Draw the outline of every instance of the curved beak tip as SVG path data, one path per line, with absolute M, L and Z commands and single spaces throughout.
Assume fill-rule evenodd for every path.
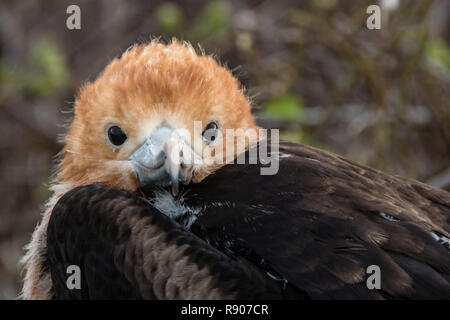
M 177 141 L 173 139 L 169 139 L 164 146 L 164 150 L 167 156 L 167 170 L 170 176 L 171 182 L 171 191 L 173 196 L 176 197 L 179 192 L 179 182 L 180 150 L 180 146 Z
M 171 187 L 171 192 L 173 197 L 177 197 L 179 193 L 179 185 L 177 182 L 176 184 L 172 184 Z

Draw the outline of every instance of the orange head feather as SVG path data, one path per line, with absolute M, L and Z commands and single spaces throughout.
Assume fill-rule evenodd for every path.
M 67 134 L 57 177 L 58 183 L 66 183 L 76 185 L 99 183 L 134 191 L 139 187 L 138 177 L 129 160 L 130 156 L 144 143 L 149 135 L 163 125 L 173 128 L 187 130 L 191 135 L 188 145 L 195 150 L 195 140 L 200 139 L 203 150 L 199 151 L 203 158 L 211 155 L 211 145 L 206 145 L 194 130 L 194 121 L 200 121 L 204 126 L 211 121 L 217 122 L 222 133 L 227 129 L 257 129 L 250 108 L 249 102 L 243 93 L 239 83 L 226 68 L 222 67 L 210 56 L 198 55 L 190 45 L 174 41 L 166 45 L 156 42 L 132 47 L 118 59 L 114 59 L 94 82 L 86 84 L 80 91 L 75 104 L 75 115 Z M 112 124 L 118 125 L 127 136 L 127 140 L 118 148 L 114 148 L 107 140 L 107 129 Z M 205 162 L 193 167 L 192 182 L 198 182 L 223 164 Z M 223 133 L 221 137 L 224 147 L 230 143 Z M 246 139 L 250 144 L 252 139 Z

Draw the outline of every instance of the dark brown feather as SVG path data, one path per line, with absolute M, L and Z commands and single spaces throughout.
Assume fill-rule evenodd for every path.
M 278 149 L 283 155 L 277 175 L 265 176 L 260 174 L 261 165 L 227 165 L 198 184 L 187 187 L 179 200 L 183 205 L 202 209 L 189 232 L 145 202 L 128 193 L 103 186 L 93 185 L 75 189 L 61 199 L 55 208 L 49 226 L 49 260 L 57 298 L 103 298 L 107 297 L 150 298 L 301 298 L 334 299 L 414 299 L 431 298 L 450 299 L 450 252 L 445 239 L 450 238 L 450 196 L 448 192 L 360 165 L 334 154 L 303 145 L 281 142 Z M 82 292 L 75 293 L 65 290 L 65 268 L 68 262 L 82 264 L 85 280 Z M 378 265 L 381 271 L 381 290 L 371 290 L 366 287 L 367 269 L 371 265 Z
M 48 258 L 56 299 L 236 299 L 260 298 L 264 299 L 299 298 L 308 296 L 293 287 L 286 288 L 279 283 L 267 277 L 265 273 L 243 260 L 232 260 L 184 229 L 178 224 L 151 207 L 144 201 L 127 192 L 101 185 L 90 185 L 73 189 L 62 197 L 53 210 L 48 229 Z M 80 290 L 66 288 L 67 275 L 66 270 L 69 265 L 78 265 L 82 273 Z
M 317 298 L 380 298 L 450 298 L 450 253 L 444 244 L 440 243 L 432 236 L 433 232 L 449 238 L 450 196 L 448 192 L 418 182 L 387 174 L 355 163 L 334 154 L 307 146 L 282 141 L 278 147 L 281 154 L 279 172 L 272 176 L 259 175 L 260 165 L 229 165 L 187 190 L 185 203 L 194 206 L 203 205 L 205 213 L 192 227 L 193 232 L 219 248 L 223 246 L 224 239 L 234 239 L 237 250 L 241 252 L 250 252 L 256 265 L 259 258 L 263 259 L 279 274 L 290 283 Z M 366 268 L 370 265 L 378 265 L 381 270 L 381 289 L 377 293 L 366 288 Z M 222 202 L 231 204 L 229 208 L 218 207 L 213 204 Z

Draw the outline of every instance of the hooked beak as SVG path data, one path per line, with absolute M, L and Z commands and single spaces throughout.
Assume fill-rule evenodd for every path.
M 171 186 L 171 191 L 174 198 L 178 195 L 180 187 L 180 182 L 186 185 L 190 183 L 194 167 L 194 161 L 195 153 L 189 145 L 174 131 L 167 127 L 161 127 L 154 132 L 146 139 L 145 143 L 136 150 L 129 158 L 138 178 L 140 187 L 145 188 L 157 186 Z
M 165 168 L 167 173 L 168 173 L 171 180 L 171 188 L 172 194 L 175 198 L 179 192 L 179 174 L 181 162 L 180 157 L 181 148 L 177 140 L 171 137 L 164 145 L 163 149 L 165 153 L 167 158 L 165 164 Z

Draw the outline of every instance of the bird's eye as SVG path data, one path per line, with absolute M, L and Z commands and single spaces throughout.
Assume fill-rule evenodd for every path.
M 107 133 L 108 139 L 111 144 L 115 146 L 119 146 L 123 144 L 126 141 L 127 137 L 125 133 L 123 132 L 121 128 L 116 125 L 112 125 L 107 129 Z
M 214 121 L 207 124 L 202 133 L 203 138 L 208 142 L 212 142 L 215 141 L 218 136 L 218 124 Z

